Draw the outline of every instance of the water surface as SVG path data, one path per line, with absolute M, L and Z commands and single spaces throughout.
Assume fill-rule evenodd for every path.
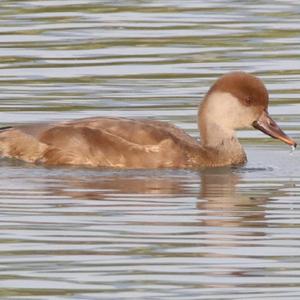
M 241 168 L 225 168 L 206 170 L 107 170 L 76 168 L 46 168 L 6 159 L 0 161 L 0 299 L 239 299 L 299 299 L 300 295 L 300 205 L 300 155 L 297 151 L 291 155 L 287 146 L 253 130 L 244 130 L 238 133 L 248 155 L 249 163 Z M 183 128 L 194 137 L 198 137 L 196 118 L 198 105 L 212 82 L 220 75 L 233 70 L 243 70 L 261 76 L 270 91 L 270 112 L 283 129 L 296 140 L 300 138 L 300 30 L 300 9 L 298 1 L 192 1 L 163 0 L 159 1 L 78 1 L 14 1 L 2 0 L 0 6 L 0 125 L 7 126 L 21 123 L 64 120 L 99 115 L 158 119 L 171 122 Z

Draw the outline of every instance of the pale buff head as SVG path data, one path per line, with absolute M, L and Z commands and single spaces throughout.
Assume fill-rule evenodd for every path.
M 254 127 L 275 138 L 278 138 L 291 145 L 296 143 L 287 137 L 280 129 L 276 123 L 270 118 L 267 111 L 269 99 L 268 92 L 263 82 L 258 78 L 253 75 L 243 72 L 231 72 L 219 78 L 212 86 L 209 90 L 199 108 L 198 123 L 201 134 L 202 140 L 204 144 L 209 144 L 210 137 L 217 135 L 230 137 L 234 136 L 234 131 L 238 129 Z M 216 139 L 214 138 L 214 144 Z

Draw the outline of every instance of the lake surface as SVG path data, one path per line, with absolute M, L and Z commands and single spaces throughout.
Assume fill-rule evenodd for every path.
M 0 160 L 0 299 L 7 299 L 213 299 L 300 299 L 300 151 L 290 153 L 289 147 L 254 130 L 244 130 L 238 134 L 248 154 L 249 164 L 240 168 L 224 168 L 198 171 L 180 170 L 110 170 L 75 168 L 46 168 L 6 159 Z M 270 114 L 293 139 L 300 140 L 300 6 L 297 0 L 273 1 L 195 1 L 191 0 L 131 1 L 56 0 L 22 1 L 1 0 L 0 7 L 0 126 L 31 122 L 64 120 L 98 115 L 146 118 L 169 121 L 183 128 L 194 137 L 198 136 L 196 120 L 197 107 L 212 82 L 222 74 L 234 70 L 243 70 L 261 76 L 270 91 Z

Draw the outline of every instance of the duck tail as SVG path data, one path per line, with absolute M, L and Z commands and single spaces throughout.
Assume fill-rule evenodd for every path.
M 13 128 L 12 126 L 7 126 L 3 127 L 0 127 L 0 131 L 2 131 Z

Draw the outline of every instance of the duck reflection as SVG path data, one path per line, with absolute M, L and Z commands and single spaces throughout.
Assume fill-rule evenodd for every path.
M 132 224 L 143 231 L 143 225 L 152 226 L 154 232 L 145 231 L 145 244 L 149 236 L 153 239 L 157 238 L 157 242 L 144 245 L 141 251 L 154 256 L 160 255 L 164 258 L 171 250 L 171 255 L 184 259 L 188 257 L 195 257 L 195 262 L 205 261 L 205 270 L 200 262 L 197 272 L 212 276 L 229 275 L 227 276 L 242 277 L 247 276 L 254 270 L 235 263 L 235 258 L 251 256 L 253 246 L 269 232 L 259 227 L 268 227 L 266 208 L 270 197 L 281 196 L 286 192 L 271 184 L 268 190 L 265 185 L 259 185 L 255 181 L 250 180 L 239 171 L 228 168 L 205 170 L 199 172 L 193 171 L 153 172 L 117 172 L 104 174 L 100 172 L 95 176 L 78 176 L 61 178 L 61 189 L 54 189 L 53 194 L 80 200 L 92 200 L 107 201 L 109 206 L 115 205 L 117 211 L 112 220 L 122 219 L 129 227 L 130 236 L 135 236 L 136 231 L 130 231 Z M 124 201 L 121 213 L 130 214 L 130 219 L 120 214 L 119 205 Z M 222 286 L 226 288 L 235 286 L 225 282 Z M 131 209 L 136 205 L 140 207 L 133 214 Z M 166 205 L 173 208 L 166 215 Z M 220 284 L 211 283 L 210 288 L 221 286 Z M 101 206 L 100 211 L 105 210 L 105 206 Z M 223 269 L 219 267 L 218 263 L 223 264 Z M 113 217 L 110 210 L 109 218 Z M 128 211 L 123 208 L 128 205 Z M 172 243 L 169 242 L 172 235 Z M 234 268 L 229 267 L 232 263 Z
M 129 172 L 126 172 L 107 174 L 97 176 L 65 177 L 61 178 L 61 187 L 51 191 L 56 195 L 70 197 L 74 199 L 99 200 L 107 200 L 112 199 L 112 195 L 118 196 L 139 195 L 156 195 L 159 197 L 182 197 L 188 193 L 185 177 L 161 173 L 151 172 L 144 171 L 144 173 L 127 171 Z
M 268 196 L 262 193 L 258 190 L 256 193 L 248 188 L 243 189 L 241 185 L 241 175 L 229 168 L 223 168 L 219 169 L 210 169 L 199 172 L 193 171 L 174 171 L 136 172 L 132 171 L 122 172 L 109 172 L 94 176 L 69 176 L 61 178 L 60 188 L 56 187 L 50 191 L 57 196 L 63 196 L 75 199 L 100 200 L 107 200 L 131 196 L 135 199 L 140 195 L 141 197 L 154 196 L 160 199 L 167 198 L 164 201 L 170 202 L 172 198 L 185 198 L 187 197 L 196 199 L 195 206 L 198 210 L 198 221 L 200 225 L 211 226 L 242 226 L 246 224 L 253 226 L 264 226 L 265 212 L 264 205 L 268 200 Z
M 219 169 L 217 170 L 207 170 L 201 173 L 201 190 L 199 196 L 199 200 L 197 203 L 197 208 L 207 217 L 203 220 L 202 224 L 209 226 L 219 226 L 217 227 L 231 226 L 235 227 L 248 225 L 249 226 L 265 226 L 264 222 L 265 218 L 265 203 L 269 200 L 269 195 L 262 194 L 260 190 L 254 191 L 249 188 L 243 188 L 242 179 L 241 175 L 235 173 L 230 169 Z

